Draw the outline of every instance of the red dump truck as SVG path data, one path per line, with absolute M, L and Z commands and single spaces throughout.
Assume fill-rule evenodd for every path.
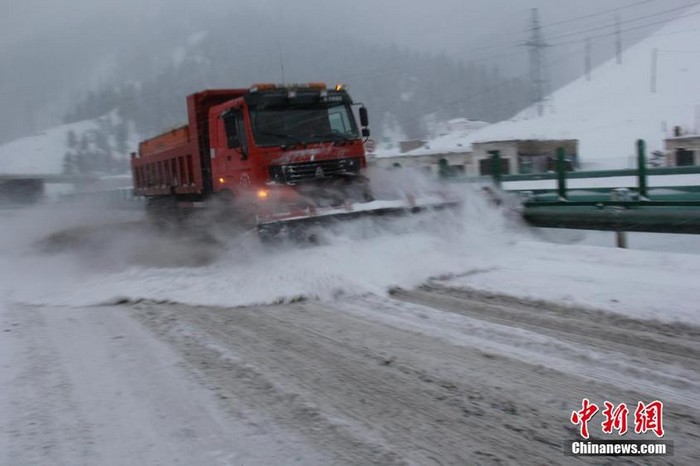
M 365 107 L 359 106 L 360 126 L 356 121 L 351 98 L 343 86 L 328 87 L 323 82 L 297 85 L 259 84 L 243 89 L 204 90 L 187 97 L 188 124 L 142 142 L 131 160 L 135 194 L 147 197 L 149 214 L 159 218 L 188 208 L 216 204 L 225 207 L 226 216 L 243 225 L 255 226 L 261 231 L 277 233 L 286 226 L 310 219 L 315 220 L 371 213 L 381 213 L 415 207 L 404 200 L 392 203 L 374 201 L 363 172 L 367 164 L 362 140 L 370 135 Z

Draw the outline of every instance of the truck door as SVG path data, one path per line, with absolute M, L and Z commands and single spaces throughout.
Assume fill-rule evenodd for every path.
M 249 155 L 249 145 L 246 137 L 242 111 L 235 109 L 230 109 L 222 114 L 218 127 L 220 143 L 216 155 L 216 164 L 219 173 L 218 178 L 217 191 L 223 189 L 230 189 L 236 193 L 246 189 L 251 183 L 251 171 L 252 167 Z

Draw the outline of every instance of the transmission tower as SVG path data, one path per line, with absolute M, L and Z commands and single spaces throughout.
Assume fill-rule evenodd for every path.
M 530 63 L 531 97 L 531 103 L 536 106 L 539 117 L 543 115 L 546 86 L 546 80 L 544 66 L 544 49 L 549 46 L 543 40 L 539 18 L 538 9 L 533 7 L 531 17 L 530 38 L 524 45 L 529 47 Z

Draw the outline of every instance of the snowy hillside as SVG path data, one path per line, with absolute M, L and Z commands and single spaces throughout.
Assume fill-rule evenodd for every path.
M 492 140 L 542 138 L 579 138 L 579 150 L 583 163 L 591 168 L 624 168 L 629 166 L 634 150 L 634 141 L 639 138 L 646 139 L 649 150 L 663 149 L 663 138 L 670 136 L 674 126 L 680 126 L 687 134 L 699 131 L 700 94 L 697 89 L 700 76 L 700 6 L 690 10 L 682 17 L 668 24 L 652 35 L 624 52 L 621 65 L 612 59 L 591 72 L 590 80 L 583 76 L 549 96 L 543 116 L 538 117 L 534 108 L 526 109 L 511 120 L 498 123 L 473 134 L 461 143 L 468 143 Z M 655 68 L 652 61 L 655 53 L 657 58 Z
M 473 142 L 519 139 L 579 139 L 579 151 L 584 169 L 634 167 L 635 141 L 640 138 L 645 139 L 649 152 L 663 149 L 663 140 L 671 135 L 674 127 L 680 126 L 684 134 L 697 133 L 700 129 L 700 95 L 697 91 L 697 84 L 700 80 L 700 49 L 695 44 L 700 43 L 700 6 L 690 10 L 681 18 L 669 23 L 646 39 L 624 51 L 621 65 L 613 58 L 592 71 L 589 78 L 583 76 L 548 96 L 542 116 L 538 116 L 536 107 L 529 107 L 512 118 L 469 133 L 456 130 L 428 141 L 424 147 L 410 151 L 411 155 L 442 153 L 457 153 L 469 151 Z M 398 147 L 391 150 L 379 150 L 378 157 L 399 155 Z M 656 66 L 652 67 L 655 54 Z
M 121 120 L 114 112 L 99 118 L 58 126 L 28 137 L 22 138 L 0 146 L 0 174 L 54 174 L 63 173 L 67 170 L 76 173 L 80 173 L 79 160 L 81 151 L 87 153 L 92 157 L 102 152 L 117 161 L 125 161 L 129 152 L 137 147 L 139 136 L 132 131 L 122 132 L 122 138 L 117 136 Z M 68 161 L 73 162 L 74 167 L 66 167 L 66 153 L 72 154 Z M 99 138 L 105 137 L 101 144 Z
M 4 173 L 51 174 L 62 172 L 68 132 L 72 130 L 79 133 L 98 128 L 96 122 L 91 120 L 56 127 L 29 137 L 19 139 L 4 145 L 0 146 L 0 172 Z

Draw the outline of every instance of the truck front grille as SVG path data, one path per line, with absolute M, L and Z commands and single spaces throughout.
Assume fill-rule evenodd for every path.
M 271 180 L 279 183 L 294 184 L 309 181 L 314 181 L 324 179 L 333 178 L 349 174 L 358 173 L 361 165 L 360 158 L 347 158 L 343 159 L 337 159 L 281 165 L 269 166 Z

